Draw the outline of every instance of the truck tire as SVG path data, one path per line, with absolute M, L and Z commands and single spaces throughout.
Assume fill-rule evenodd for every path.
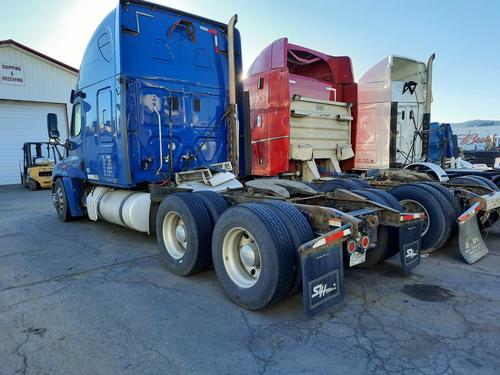
M 421 243 L 421 253 L 429 253 L 440 248 L 446 241 L 449 237 L 451 232 L 453 216 L 451 205 L 443 195 L 431 187 L 419 184 L 404 184 L 394 188 L 389 191 L 401 204 L 405 212 L 422 212 L 426 214 L 426 218 L 423 224 L 423 229 Z
M 482 176 L 461 176 L 459 177 L 455 177 L 449 180 L 448 181 L 448 182 L 453 183 L 455 183 L 463 185 L 475 185 L 484 187 L 492 189 L 496 191 L 500 190 L 495 183 Z
M 264 204 L 249 203 L 232 207 L 225 211 L 215 226 L 212 244 L 212 254 L 214 267 L 218 279 L 227 296 L 236 304 L 250 310 L 258 310 L 277 302 L 286 297 L 291 288 L 294 279 L 295 259 L 294 248 L 291 237 L 285 224 L 274 211 Z
M 438 182 L 422 182 L 423 185 L 426 185 L 431 187 L 437 190 L 446 197 L 453 208 L 455 217 L 455 219 L 462 213 L 462 206 L 458 197 L 454 195 L 452 191 Z M 454 223 L 458 225 L 455 220 L 454 220 Z
M 371 185 L 365 180 L 361 178 L 353 178 L 349 180 L 355 183 L 358 187 L 358 189 L 367 189 L 371 188 Z
M 337 189 L 341 189 L 350 190 L 350 191 L 363 188 L 359 186 L 357 182 L 356 182 L 351 179 L 343 179 L 337 178 L 339 179 L 328 180 L 323 183 L 319 186 L 319 190 L 323 192 L 333 192 Z
M 198 197 L 202 200 L 210 215 L 214 226 L 222 214 L 229 206 L 225 199 L 217 193 L 212 191 L 200 191 L 192 194 Z
M 65 188 L 61 178 L 57 178 L 54 187 L 54 191 L 53 195 L 54 203 L 59 219 L 63 222 L 67 222 L 74 220 L 71 214 L 67 196 Z
M 462 184 L 465 185 L 476 185 L 491 189 L 495 191 L 500 190 L 493 181 L 481 176 L 461 176 L 450 179 L 449 182 Z M 479 227 L 481 230 L 489 228 L 492 225 L 498 220 L 498 214 L 494 210 L 486 221 L 482 222 L 483 214 L 482 212 L 478 214 L 478 219 Z M 455 225 L 458 226 L 458 224 Z
M 445 211 L 445 213 L 448 219 L 448 223 L 449 222 L 451 226 L 455 221 L 457 217 L 454 214 L 454 208 L 451 202 L 447 199 L 446 195 L 440 192 L 439 190 L 425 184 L 422 186 L 422 188 L 426 189 L 429 193 L 439 200 Z
M 496 175 L 496 176 L 492 178 L 492 182 L 496 184 L 498 190 L 499 188 L 500 190 L 500 175 Z
M 369 248 L 366 251 L 366 257 L 364 262 L 355 266 L 355 268 L 367 268 L 372 266 L 390 257 L 392 253 L 389 244 L 389 228 L 385 226 L 379 225 L 377 229 L 377 243 L 375 247 Z M 386 202 L 380 197 L 376 194 L 372 192 L 364 190 L 356 190 L 352 192 L 376 203 L 386 205 Z M 398 251 L 400 246 L 397 246 Z
M 371 186 L 367 181 L 358 175 L 353 173 L 348 173 L 350 174 L 344 174 L 337 177 L 334 179 L 347 180 L 352 182 L 359 187 L 357 188 L 360 189 L 370 188 Z
M 385 201 L 385 205 L 400 212 L 403 212 L 403 208 L 399 202 L 396 198 L 386 191 L 380 189 L 372 188 L 362 189 L 365 191 L 373 192 Z
M 174 274 L 185 276 L 205 270 L 211 263 L 211 244 L 213 224 L 209 213 L 201 198 L 191 193 L 176 193 L 168 196 L 162 201 L 158 209 L 156 220 L 156 229 L 157 241 L 166 267 Z
M 372 188 L 363 190 L 371 192 L 377 195 L 385 201 L 385 205 L 400 212 L 403 212 L 403 208 L 397 199 L 390 194 L 386 191 L 380 189 Z M 393 243 L 397 239 L 399 239 L 399 227 L 387 227 L 388 231 L 389 238 L 393 239 Z M 395 246 L 389 246 L 388 251 L 388 255 L 386 259 L 393 256 L 399 252 L 399 245 Z
M 38 190 L 38 184 L 35 180 L 31 179 L 29 181 L 29 187 L 31 191 L 35 191 Z
M 311 227 L 303 214 L 291 204 L 283 201 L 267 201 L 262 203 L 270 207 L 274 212 L 284 223 L 287 227 L 292 239 L 295 256 L 295 275 L 289 295 L 295 295 L 302 286 L 301 262 L 298 250 L 301 245 L 310 241 L 315 237 Z
M 485 187 L 488 186 L 495 191 L 499 191 L 500 190 L 496 184 L 491 180 L 483 176 L 476 175 L 474 176 L 468 176 L 472 178 L 473 178 L 479 182 L 481 182 Z
M 482 212 L 478 213 L 478 221 L 480 230 L 487 229 L 497 222 L 499 217 L 497 211 L 492 210 L 488 219 L 483 222 L 483 217 L 484 213 Z M 487 178 L 480 176 L 463 176 L 459 178 L 467 177 L 467 180 L 474 181 L 475 184 L 481 186 L 493 189 L 495 192 L 500 190 L 493 181 L 487 179 Z
M 450 238 L 453 228 L 456 223 L 457 216 L 454 213 L 454 208 L 452 203 L 448 199 L 446 195 L 442 193 L 437 189 L 433 187 L 424 184 L 422 187 L 424 188 L 437 199 L 441 202 L 441 204 L 445 211 L 448 220 L 450 232 L 446 237 L 445 241 L 438 247 L 442 247 L 446 241 Z
M 317 184 L 313 182 L 301 182 L 304 184 L 308 186 L 312 189 L 316 191 L 317 192 L 321 192 Z

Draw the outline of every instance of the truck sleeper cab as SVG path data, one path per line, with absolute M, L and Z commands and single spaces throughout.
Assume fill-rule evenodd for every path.
M 375 187 L 386 189 L 399 200 L 404 210 L 424 213 L 427 218 L 423 226 L 422 251 L 429 252 L 439 249 L 449 239 L 458 221 L 460 253 L 468 263 L 473 263 L 482 258 L 488 251 L 479 230 L 479 225 L 484 228 L 491 226 L 498 219 L 500 204 L 497 185 L 476 176 L 469 176 L 473 180 L 463 181 L 430 161 L 433 156 L 429 150 L 430 142 L 438 131 L 430 125 L 432 94 L 432 69 L 435 56 L 433 53 L 426 63 L 405 57 L 391 55 L 379 62 L 362 75 L 358 83 L 358 120 L 356 125 L 354 170 L 361 171 L 376 169 L 382 170 L 381 175 L 374 175 L 369 181 Z
M 402 212 L 417 212 L 425 216 L 422 228 L 422 251 L 431 252 L 443 246 L 451 235 L 458 222 L 461 254 L 467 262 L 474 263 L 488 252 L 480 233 L 478 223 L 483 227 L 489 226 L 498 219 L 500 203 L 496 186 L 490 181 L 469 181 L 469 187 L 465 190 L 464 181 L 452 179 L 439 166 L 426 162 L 428 151 L 433 55 L 429 57 L 427 64 L 409 58 L 390 56 L 369 69 L 355 85 L 350 59 L 346 57 L 334 57 L 305 47 L 292 44 L 284 37 L 276 41 L 262 51 L 250 67 L 244 86 L 249 93 L 251 114 L 250 121 L 252 144 L 252 174 L 262 176 L 279 176 L 313 183 L 319 191 L 333 192 L 339 189 L 346 189 L 371 200 L 391 207 Z M 371 176 L 367 179 L 352 178 L 352 172 L 366 174 L 368 170 Z M 381 227 L 378 248 L 382 248 L 386 234 Z M 474 251 L 469 251 L 471 238 L 476 245 Z M 346 171 L 350 176 L 337 176 Z M 446 182 L 444 187 L 434 180 Z
M 357 86 L 354 80 L 350 57 L 335 57 L 300 46 L 289 43 L 286 37 L 272 43 L 261 52 L 250 67 L 244 85 L 245 90 L 249 92 L 251 114 L 250 119 L 252 146 L 252 174 L 260 176 L 276 176 L 286 174 L 297 174 L 305 181 L 318 180 L 333 173 L 341 173 L 341 164 L 348 163 L 354 155 L 352 145 L 352 125 L 356 121 Z
M 318 190 L 325 192 L 333 192 L 338 188 L 352 190 L 360 196 L 401 211 L 401 207 L 389 194 L 382 192 L 363 191 L 371 186 L 360 179 L 348 179 L 336 180 L 334 176 L 352 168 L 354 161 L 353 140 L 356 139 L 355 127 L 357 116 L 357 86 L 354 80 L 350 57 L 340 56 L 333 56 L 301 46 L 290 43 L 286 37 L 273 42 L 258 55 L 250 67 L 244 83 L 244 90 L 248 92 L 250 112 L 251 156 L 251 173 L 255 176 L 267 176 L 280 177 L 315 183 Z M 377 248 L 367 252 L 370 260 L 363 258 L 363 265 L 373 264 L 387 257 L 387 228 L 379 228 L 379 243 Z M 345 251 L 346 256 L 354 265 L 360 254 Z M 390 230 L 397 238 L 400 232 Z
M 259 309 L 281 300 L 303 287 L 305 312 L 311 317 L 343 299 L 343 245 L 350 251 L 348 265 L 362 263 L 367 252 L 376 247 L 379 223 L 406 231 L 405 244 L 412 243 L 411 252 L 401 252 L 402 267 L 408 271 L 419 263 L 419 232 L 407 228 L 421 225 L 421 216 L 403 217 L 397 210 L 348 192 L 320 193 L 304 184 L 293 185 L 293 181 L 259 181 L 241 173 L 243 184 L 234 176 L 248 164 L 245 147 L 250 135 L 246 130 L 242 85 L 234 77 L 241 74 L 241 49 L 239 33 L 234 27 L 236 17 L 232 18 L 228 25 L 169 8 L 141 1 L 121 1 L 117 8 L 105 18 L 90 41 L 82 62 L 78 84 L 72 95 L 73 111 L 69 140 L 64 144 L 70 155 L 55 166 L 53 177 L 54 204 L 61 220 L 66 221 L 86 215 L 93 220 L 105 220 L 143 232 L 155 233 L 166 265 L 174 274 L 187 275 L 204 270 L 213 263 L 218 279 L 229 298 L 239 305 L 249 309 Z M 50 141 L 58 144 L 56 127 L 48 123 Z M 239 148 L 234 146 L 234 139 L 239 140 Z

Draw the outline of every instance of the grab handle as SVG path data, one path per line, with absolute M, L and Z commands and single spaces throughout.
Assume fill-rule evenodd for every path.
M 159 139 L 159 145 L 160 161 L 160 165 L 156 172 L 156 173 L 158 176 L 163 166 L 163 156 L 162 137 L 162 130 L 161 117 L 159 113 L 156 108 L 156 105 L 153 106 L 154 111 L 157 115 L 158 119 Z

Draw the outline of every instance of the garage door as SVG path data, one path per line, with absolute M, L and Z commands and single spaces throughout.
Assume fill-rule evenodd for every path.
M 59 128 L 62 140 L 66 139 L 66 111 L 65 104 L 40 103 L 0 100 L 0 185 L 20 183 L 19 170 L 19 165 L 22 164 L 22 146 L 24 142 L 47 141 L 47 113 L 57 113 Z

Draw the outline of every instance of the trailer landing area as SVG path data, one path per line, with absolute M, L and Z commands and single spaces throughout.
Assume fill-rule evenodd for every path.
M 491 253 L 471 266 L 461 259 L 454 242 L 423 260 L 411 274 L 402 274 L 396 261 L 387 262 L 369 270 L 350 270 L 346 272 L 346 303 L 330 313 L 306 321 L 302 309 L 301 294 L 260 312 L 249 312 L 238 307 L 225 297 L 212 270 L 184 279 L 167 271 L 158 253 L 155 238 L 104 222 L 99 225 L 83 220 L 64 224 L 59 221 L 51 203 L 50 191 L 29 192 L 20 187 L 0 187 L 0 374 L 27 373 L 75 374 L 174 373 L 342 373 L 360 373 L 373 372 L 494 374 L 500 365 L 500 227 L 495 227 L 486 240 Z

